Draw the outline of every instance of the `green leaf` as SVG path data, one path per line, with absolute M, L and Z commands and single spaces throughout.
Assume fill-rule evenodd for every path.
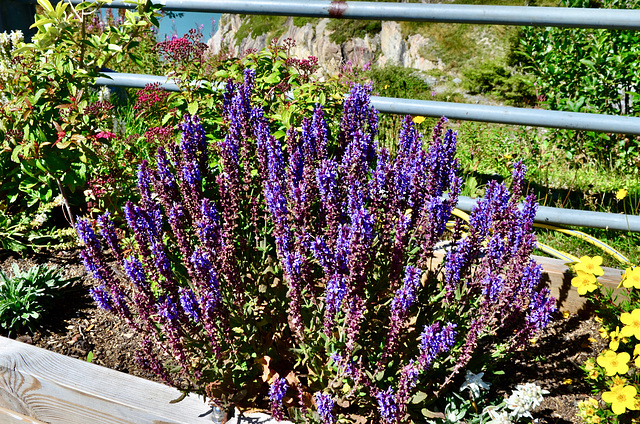
M 38 4 L 45 9 L 45 11 L 49 13 L 53 13 L 55 9 L 49 1 L 50 0 L 38 0 Z
M 281 79 L 280 75 L 276 73 L 273 73 L 266 77 L 264 81 L 269 84 L 276 84 L 280 82 L 281 80 Z
M 415 394 L 411 399 L 410 402 L 413 404 L 418 404 L 424 401 L 427 397 L 428 396 L 427 393 L 420 391 L 416 393 Z
M 199 106 L 197 102 L 193 102 L 189 104 L 187 108 L 188 112 L 192 115 L 194 115 L 197 113 L 198 109 Z

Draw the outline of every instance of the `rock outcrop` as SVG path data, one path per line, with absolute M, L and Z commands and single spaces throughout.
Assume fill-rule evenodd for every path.
M 340 45 L 330 41 L 330 31 L 327 27 L 330 19 L 321 19 L 315 26 L 310 23 L 300 27 L 293 24 L 293 19 L 289 18 L 286 22 L 286 29 L 283 35 L 279 37 L 279 43 L 288 38 L 295 40 L 296 45 L 291 51 L 292 55 L 299 58 L 314 56 L 318 58 L 319 63 L 327 74 L 335 74 L 339 69 L 340 65 L 349 62 L 360 65 L 376 63 L 381 66 L 388 64 L 414 68 L 424 71 L 435 69 L 444 69 L 444 63 L 439 60 L 432 61 L 421 56 L 421 52 L 429 48 L 430 41 L 421 35 L 413 35 L 405 39 L 397 22 L 382 22 L 382 31 L 374 36 L 367 35 L 363 38 L 354 38 Z M 233 55 L 239 55 L 250 49 L 261 50 L 271 42 L 267 35 L 245 38 L 240 43 L 236 43 L 236 35 L 242 23 L 242 18 L 238 15 L 222 15 L 218 29 L 208 43 L 212 53 L 216 54 L 226 47 Z

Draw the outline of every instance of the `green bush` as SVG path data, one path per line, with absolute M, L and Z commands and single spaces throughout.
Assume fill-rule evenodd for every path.
M 327 24 L 327 29 L 333 31 L 328 38 L 334 43 L 341 44 L 346 42 L 354 38 L 364 38 L 365 34 L 374 35 L 380 32 L 382 28 L 382 24 L 381 21 L 351 20 L 345 20 L 333 19 Z
M 566 111 L 639 116 L 638 95 L 637 59 L 640 54 L 640 37 L 637 31 L 590 29 L 548 28 L 528 28 L 524 31 L 519 56 L 524 67 L 536 77 L 540 97 L 545 99 L 549 109 Z M 555 139 L 573 156 L 585 155 L 588 159 L 613 167 L 633 168 L 634 160 L 625 160 L 626 165 L 610 159 L 619 154 L 617 150 L 625 136 L 592 135 L 561 132 Z M 640 0 L 565 0 L 564 5 L 571 7 L 594 7 L 632 9 L 640 7 Z M 628 153 L 637 152 L 640 145 L 636 139 L 629 137 L 624 150 Z
M 9 334 L 14 334 L 19 331 L 26 330 L 32 332 L 49 310 L 51 301 L 61 294 L 62 290 L 78 278 L 64 279 L 59 269 L 41 265 L 35 266 L 23 272 L 16 263 L 12 263 L 13 277 L 8 276 L 0 269 L 0 328 Z
M 536 104 L 536 95 L 532 78 L 528 76 L 513 72 L 497 61 L 491 60 L 467 68 L 462 71 L 465 78 L 463 83 L 465 88 L 472 94 L 491 94 L 511 105 L 519 106 Z

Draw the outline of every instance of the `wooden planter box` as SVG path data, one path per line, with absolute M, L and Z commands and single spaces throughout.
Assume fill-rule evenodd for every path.
M 210 408 L 197 396 L 189 396 L 179 403 L 173 404 L 168 403 L 180 396 L 180 392 L 174 388 L 59 354 L 0 336 L 0 424 L 24 423 L 79 424 L 138 424 L 151 423 L 158 424 L 183 423 L 188 424 L 211 423 Z
M 65 356 L 0 336 L 0 424 L 29 423 L 74 424 L 137 424 L 150 423 L 159 424 L 182 423 L 188 424 L 211 423 L 210 408 L 197 396 L 189 396 L 177 404 L 170 404 L 171 400 L 178 398 L 180 394 L 176 389 L 170 387 Z M 558 307 L 561 311 L 578 312 L 586 306 L 584 300 L 571 285 L 572 276 L 562 261 L 539 257 L 534 257 L 544 268 L 543 280 L 549 285 L 552 294 L 558 301 Z M 607 287 L 616 288 L 621 279 L 621 270 L 604 267 L 605 275 L 597 279 Z M 264 423 L 270 420 L 258 419 Z

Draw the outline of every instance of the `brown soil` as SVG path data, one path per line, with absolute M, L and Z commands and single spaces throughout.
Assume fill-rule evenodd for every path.
M 17 340 L 86 361 L 90 355 L 93 363 L 137 376 L 157 381 L 154 375 L 140 368 L 134 360 L 138 337 L 118 318 L 96 307 L 88 295 L 88 290 L 93 284 L 78 259 L 78 251 L 58 252 L 53 256 L 39 255 L 24 259 L 11 256 L 0 257 L 0 268 L 6 272 L 13 262 L 17 262 L 22 270 L 39 263 L 48 263 L 63 269 L 66 277 L 80 277 L 73 287 L 67 289 L 63 298 L 57 302 L 57 309 L 46 318 L 42 328 L 33 334 L 21 334 L 11 336 Z M 534 382 L 550 392 L 534 415 L 538 424 L 582 423 L 578 415 L 577 403 L 590 395 L 590 388 L 580 367 L 588 357 L 593 357 L 603 349 L 604 344 L 598 334 L 599 324 L 587 313 L 565 317 L 561 313 L 536 342 L 515 356 L 501 380 L 493 386 L 500 384 L 499 392 L 509 393 L 519 383 Z

